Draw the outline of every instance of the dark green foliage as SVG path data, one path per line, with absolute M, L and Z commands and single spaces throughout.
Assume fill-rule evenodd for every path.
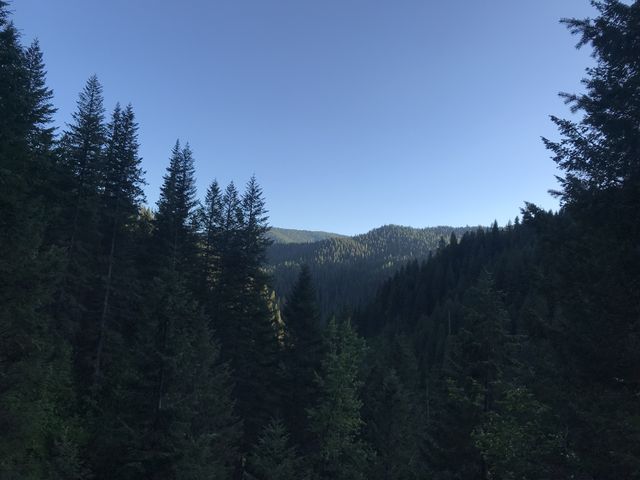
M 201 293 L 203 297 L 203 303 L 206 304 L 215 300 L 215 286 L 219 284 L 221 280 L 221 259 L 220 254 L 222 245 L 221 238 L 225 230 L 225 226 L 222 209 L 222 198 L 218 182 L 212 182 L 207 191 L 204 203 L 198 211 L 201 234 L 202 250 L 202 269 L 201 276 L 199 280 Z
M 563 138 L 558 142 L 546 142 L 563 172 L 561 198 L 567 219 L 564 228 L 555 235 L 548 234 L 543 252 L 545 262 L 552 266 L 548 277 L 557 295 L 555 305 L 557 321 L 561 326 L 559 353 L 565 371 L 572 373 L 565 389 L 565 399 L 574 415 L 571 424 L 577 450 L 594 476 L 629 477 L 640 475 L 639 424 L 633 398 L 637 400 L 638 384 L 637 366 L 640 362 L 638 327 L 640 304 L 637 293 L 640 289 L 640 260 L 638 256 L 640 197 L 640 102 L 637 95 L 640 79 L 638 42 L 640 35 L 640 4 L 609 0 L 594 3 L 600 15 L 591 20 L 564 20 L 572 32 L 580 36 L 579 46 L 590 45 L 597 63 L 587 71 L 585 94 L 564 96 L 581 119 L 576 122 L 554 119 Z M 580 241 L 569 239 L 576 233 Z
M 264 275 L 262 269 L 266 260 L 266 249 L 271 243 L 267 236 L 269 230 L 266 204 L 261 187 L 258 184 L 254 175 L 247 184 L 241 200 L 241 209 L 243 221 L 242 249 L 244 253 L 247 272 L 250 276 L 252 280 L 257 281 L 261 276 L 264 280 Z
M 462 324 L 457 333 L 448 339 L 449 346 L 444 362 L 444 376 L 448 400 L 447 410 L 437 427 L 441 429 L 439 433 L 441 445 L 448 445 L 451 450 L 443 452 L 446 458 L 442 461 L 461 477 L 482 475 L 486 468 L 473 444 L 470 430 L 484 422 L 486 416 L 495 410 L 495 402 L 501 397 L 505 379 L 505 370 L 509 367 L 510 357 L 507 348 L 509 340 L 506 331 L 508 324 L 508 316 L 498 292 L 495 291 L 492 278 L 488 273 L 482 272 L 478 284 L 469 290 L 464 299 Z M 465 461 L 453 465 L 453 460 L 461 451 L 467 452 Z
M 412 259 L 426 259 L 431 251 L 436 249 L 439 239 L 450 236 L 453 231 L 461 235 L 470 228 L 436 227 L 421 229 L 389 225 L 352 237 L 342 237 L 338 236 L 311 243 L 273 244 L 268 251 L 269 271 L 273 277 L 275 290 L 280 297 L 288 297 L 296 280 L 300 266 L 305 265 L 309 267 L 318 295 L 318 302 L 322 316 L 326 317 L 332 313 L 338 313 L 345 307 L 352 308 L 365 303 L 373 297 L 377 288 L 407 262 Z
M 196 195 L 194 161 L 189 144 L 182 148 L 177 140 L 171 153 L 170 162 L 162 185 L 155 218 L 155 243 L 159 258 L 159 265 L 161 269 L 185 272 L 194 267 L 196 252 L 196 209 L 197 204 Z
M 122 390 L 119 405 L 126 405 L 125 414 L 113 412 L 128 427 L 129 432 L 115 432 L 120 448 L 126 448 L 121 474 L 125 478 L 136 478 L 141 475 L 153 478 L 230 478 L 236 459 L 236 449 L 241 433 L 239 421 L 235 416 L 231 392 L 232 386 L 228 366 L 220 360 L 219 349 L 208 320 L 190 288 L 196 271 L 194 264 L 198 248 L 195 219 L 195 193 L 192 156 L 188 147 L 182 148 L 177 144 L 173 151 L 158 204 L 160 209 L 153 222 L 155 227 L 151 237 L 154 243 L 155 263 L 149 270 L 150 278 L 144 279 L 146 287 L 138 321 L 129 326 L 126 370 L 118 385 Z
M 360 371 L 365 349 L 365 343 L 353 330 L 349 321 L 337 321 L 334 317 L 328 324 L 326 334 L 327 352 L 322 363 L 322 373 L 317 378 L 319 393 L 317 404 L 308 410 L 312 430 L 318 446 L 313 459 L 315 472 L 320 478 L 343 479 L 351 479 L 366 478 L 366 474 L 369 457 L 368 449 L 361 439 L 361 431 L 363 424 L 361 416 L 362 403 L 359 392 L 362 386 Z
M 73 386 L 70 369 L 69 345 L 52 323 L 46 307 L 52 302 L 54 286 L 60 266 L 58 251 L 43 241 L 50 210 L 39 189 L 46 182 L 51 153 L 50 139 L 43 132 L 48 131 L 52 108 L 49 103 L 50 92 L 45 85 L 44 73 L 36 44 L 26 51 L 21 47 L 17 30 L 7 19 L 5 2 L 0 2 L 0 151 L 0 431 L 0 477 L 10 479 L 81 478 L 84 472 L 78 457 L 78 443 L 80 431 L 73 417 Z
M 108 128 L 108 139 L 105 155 L 105 174 L 104 189 L 101 201 L 101 233 L 102 243 L 100 253 L 102 275 L 97 290 L 101 298 L 96 317 L 97 336 L 93 366 L 93 383 L 96 387 L 101 381 L 104 351 L 109 352 L 108 338 L 111 331 L 121 333 L 126 327 L 124 323 L 131 321 L 122 314 L 118 315 L 118 327 L 110 330 L 110 321 L 115 312 L 126 312 L 135 302 L 132 292 L 137 288 L 137 282 L 133 268 L 134 252 L 131 246 L 133 238 L 130 232 L 135 224 L 143 198 L 142 186 L 143 182 L 138 153 L 137 126 L 131 104 L 123 112 L 117 104 Z
M 244 475 L 245 479 L 268 480 L 303 480 L 307 477 L 304 471 L 304 463 L 297 453 L 295 447 L 292 446 L 284 423 L 278 420 L 272 420 L 263 430 L 249 457 L 247 467 Z
M 285 417 L 290 430 L 296 443 L 302 446 L 304 453 L 313 449 L 313 443 L 307 420 L 306 409 L 315 402 L 318 395 L 316 377 L 320 370 L 324 347 L 320 322 L 315 293 L 308 268 L 303 265 L 298 279 L 284 308 L 282 314 L 285 327 L 285 370 L 286 394 L 284 399 L 285 405 Z
M 313 231 L 290 229 L 271 227 L 268 233 L 268 237 L 276 244 L 303 243 L 310 243 L 320 241 L 331 238 L 338 238 L 346 236 L 334 233 L 318 231 Z
M 525 387 L 514 387 L 503 392 L 503 397 L 496 402 L 496 410 L 489 413 L 482 424 L 471 433 L 475 444 L 488 466 L 488 474 L 492 477 L 508 479 L 566 478 L 571 475 L 568 466 L 575 461 L 571 452 L 567 450 L 565 433 L 560 429 L 549 407 L 541 403 Z
M 380 479 L 413 479 L 424 478 L 428 471 L 422 452 L 424 445 L 424 413 L 421 408 L 421 399 L 410 386 L 406 387 L 395 369 L 380 361 L 367 377 L 364 393 L 364 406 L 363 415 L 365 422 L 364 432 L 365 438 L 376 452 L 369 478 Z
M 638 68 L 638 46 L 640 7 L 636 1 L 629 5 L 617 0 L 593 1 L 600 15 L 595 19 L 567 19 L 563 20 L 572 33 L 580 37 L 578 48 L 587 45 L 592 47 L 596 64 L 587 70 L 587 77 L 583 82 L 586 91 L 582 94 L 561 94 L 574 112 L 578 112 L 583 116 L 579 122 L 552 117 L 563 137 L 559 142 L 545 141 L 546 145 L 554 154 L 554 159 L 565 175 L 560 180 L 562 191 L 557 193 L 565 203 L 586 202 L 591 194 L 599 194 L 633 184 L 637 184 L 640 173 L 638 158 L 640 150 L 640 134 L 638 130 L 640 103 L 637 94 L 640 72 Z
M 133 478 L 137 468 L 144 476 L 167 478 L 229 478 L 235 461 L 235 452 L 240 432 L 237 418 L 233 414 L 230 379 L 227 366 L 220 362 L 217 346 L 207 325 L 206 319 L 187 291 L 184 284 L 173 275 L 164 280 L 158 279 L 153 284 L 144 321 L 138 332 L 133 363 L 135 375 L 127 387 L 131 404 L 130 412 L 135 414 L 131 419 L 136 433 L 130 453 L 131 457 L 127 465 Z
M 253 444 L 264 425 L 277 414 L 281 403 L 280 354 L 277 320 L 266 274 L 263 269 L 265 250 L 269 243 L 266 234 L 268 230 L 266 209 L 262 191 L 253 177 L 248 183 L 244 194 L 240 197 L 233 183 L 229 184 L 221 198 L 211 189 L 205 208 L 205 218 L 212 218 L 209 234 L 211 244 L 216 246 L 217 255 L 209 257 L 207 270 L 213 269 L 217 277 L 211 287 L 211 294 L 214 299 L 210 313 L 214 325 L 221 336 L 223 357 L 231 363 L 238 412 L 244 421 L 244 437 L 245 445 Z
M 76 110 L 73 115 L 73 122 L 69 125 L 60 142 L 58 169 L 60 173 L 56 190 L 59 194 L 59 222 L 52 235 L 55 242 L 65 249 L 65 266 L 54 306 L 54 313 L 56 320 L 78 347 L 75 357 L 80 385 L 84 390 L 90 383 L 93 348 L 88 346 L 95 338 L 93 325 L 96 306 L 92 288 L 100 280 L 96 261 L 99 257 L 101 237 L 100 226 L 100 201 L 104 178 L 104 149 L 106 137 L 102 91 L 102 87 L 95 75 L 90 77 L 79 97 Z
M 56 109 L 52 106 L 53 92 L 46 86 L 46 75 L 42 52 L 39 43 L 36 39 L 24 52 L 25 58 L 25 65 L 28 72 L 28 100 L 30 104 L 31 117 L 29 122 L 32 126 L 29 136 L 29 143 L 32 150 L 42 155 L 48 155 L 53 145 L 53 141 L 54 127 L 51 126 Z

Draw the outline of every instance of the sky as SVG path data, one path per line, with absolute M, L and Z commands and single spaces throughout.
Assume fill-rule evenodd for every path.
M 487 225 L 495 219 L 501 224 L 516 216 L 526 200 L 549 210 L 559 205 L 546 191 L 557 186 L 555 166 L 540 137 L 558 138 L 548 115 L 570 116 L 557 92 L 579 92 L 585 67 L 591 63 L 588 49 L 575 50 L 576 41 L 558 19 L 594 15 L 588 0 L 487 1 L 395 0 L 186 0 L 182 2 L 159 0 L 12 0 L 13 18 L 26 43 L 37 37 L 43 50 L 61 129 L 69 122 L 79 93 L 88 77 L 95 73 L 103 85 L 108 112 L 117 103 L 132 103 L 140 126 L 139 137 L 147 183 L 147 203 L 155 205 L 171 149 L 177 138 L 191 145 L 195 157 L 200 197 L 212 179 L 244 185 L 254 173 L 265 193 L 272 226 L 359 234 L 386 223 L 420 227 L 440 225 Z

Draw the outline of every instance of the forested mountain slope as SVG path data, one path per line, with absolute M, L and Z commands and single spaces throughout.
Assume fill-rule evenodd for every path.
M 281 228 L 275 227 L 271 227 L 267 233 L 268 238 L 277 244 L 304 243 L 316 242 L 330 238 L 339 237 L 344 237 L 344 235 L 321 231 L 313 231 Z
M 386 225 L 364 234 L 348 237 L 331 238 L 314 243 L 274 244 L 268 249 L 267 256 L 269 268 L 275 290 L 280 297 L 285 298 L 289 293 L 302 265 L 308 265 L 318 292 L 319 302 L 323 313 L 335 312 L 344 307 L 357 305 L 369 299 L 379 285 L 405 263 L 412 259 L 424 259 L 437 248 L 442 239 L 449 239 L 452 233 L 459 236 L 471 228 L 441 226 L 422 229 L 393 225 Z

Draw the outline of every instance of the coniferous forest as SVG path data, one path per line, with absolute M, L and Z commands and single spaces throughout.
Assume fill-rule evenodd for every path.
M 337 306 L 321 304 L 312 269 L 299 260 L 285 299 L 275 293 L 266 260 L 270 243 L 266 201 L 256 177 L 241 186 L 211 182 L 206 192 L 196 192 L 194 158 L 188 142 L 178 140 L 168 154 L 158 204 L 146 205 L 134 106 L 103 104 L 103 85 L 92 75 L 79 95 L 73 118 L 61 132 L 53 127 L 56 111 L 40 44 L 24 45 L 5 2 L 0 0 L 0 479 L 191 479 L 400 479 L 640 479 L 640 2 L 595 1 L 596 18 L 563 20 L 582 48 L 592 51 L 595 63 L 585 72 L 584 93 L 563 95 L 576 115 L 570 119 L 553 117 L 559 140 L 543 140 L 560 170 L 557 213 L 525 202 L 521 215 L 504 227 L 479 228 L 441 240 L 428 256 L 408 262 L 357 305 L 332 296 Z

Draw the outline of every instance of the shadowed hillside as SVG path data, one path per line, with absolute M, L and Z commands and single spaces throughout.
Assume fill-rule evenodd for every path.
M 459 237 L 471 227 L 461 227 L 439 226 L 419 229 L 394 225 L 387 225 L 374 229 L 367 233 L 351 237 L 337 237 L 311 243 L 273 244 L 268 251 L 269 271 L 272 275 L 275 289 L 280 298 L 287 297 L 303 263 L 309 265 L 313 279 L 317 287 L 321 310 L 326 314 L 340 309 L 345 306 L 354 306 L 371 298 L 378 286 L 409 260 L 427 258 L 430 252 L 437 249 L 441 237 L 448 240 L 452 233 Z

